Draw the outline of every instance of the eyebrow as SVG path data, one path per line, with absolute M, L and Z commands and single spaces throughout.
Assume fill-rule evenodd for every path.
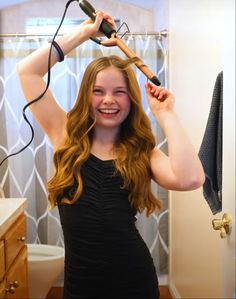
M 122 89 L 127 89 L 127 87 L 125 86 L 117 86 L 113 88 L 118 89 L 124 88 Z M 99 85 L 94 85 L 94 89 L 95 87 L 104 88 L 103 86 Z

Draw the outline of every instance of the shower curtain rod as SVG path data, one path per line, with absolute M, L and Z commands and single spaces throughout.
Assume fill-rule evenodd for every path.
M 142 32 L 126 33 L 123 35 L 128 36 L 137 36 L 135 35 L 149 36 L 153 35 L 154 36 L 167 38 L 168 34 L 167 30 L 162 30 L 159 32 Z M 5 33 L 0 33 L 0 37 L 37 37 L 52 37 L 52 35 L 46 34 L 36 34 L 18 33 L 9 33 L 3 34 Z M 58 34 L 58 36 L 61 36 L 63 34 Z M 123 34 L 119 34 L 117 35 L 121 35 Z

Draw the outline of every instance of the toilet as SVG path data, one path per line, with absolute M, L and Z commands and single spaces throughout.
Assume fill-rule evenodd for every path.
M 65 253 L 64 248 L 57 246 L 48 245 L 40 244 L 27 244 L 28 252 L 28 272 L 29 294 L 29 298 L 45 298 L 53 285 L 57 280 L 59 276 L 64 270 L 64 259 Z

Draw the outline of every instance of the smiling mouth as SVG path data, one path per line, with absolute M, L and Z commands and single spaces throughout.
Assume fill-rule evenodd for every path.
M 99 111 L 99 112 L 103 114 L 110 115 L 114 115 L 118 113 L 120 113 L 118 112 L 121 110 L 117 109 L 112 108 L 114 109 L 109 108 L 108 110 L 108 108 L 104 108 L 104 109 L 101 108 L 97 110 Z

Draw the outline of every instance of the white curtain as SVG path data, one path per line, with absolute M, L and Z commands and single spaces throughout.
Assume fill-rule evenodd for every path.
M 28 108 L 27 115 L 34 128 L 35 134 L 34 140 L 28 148 L 20 154 L 5 161 L 0 168 L 0 197 L 27 197 L 28 205 L 26 210 L 28 231 L 28 243 L 45 243 L 63 246 L 63 237 L 58 215 L 57 208 L 50 210 L 48 205 L 46 184 L 53 172 L 52 158 L 53 152 L 50 142 L 32 117 L 30 110 Z M 0 120 L 1 124 L 0 137 L 0 162 L 8 154 L 15 152 L 24 146 L 30 139 L 30 130 L 22 116 L 22 109 L 25 103 L 16 71 L 16 63 L 39 47 L 48 42 L 47 37 L 27 37 L 1 36 L 0 41 Z M 91 60 L 102 55 L 116 54 L 125 58 L 124 54 L 117 48 L 105 48 L 90 41 L 88 41 L 70 53 L 63 62 L 55 65 L 52 71 L 50 87 L 61 106 L 67 111 L 71 109 L 75 100 L 85 68 Z M 167 191 L 153 184 L 153 190 L 163 201 L 163 208 L 161 212 L 147 219 L 144 214 L 138 215 L 137 227 L 147 244 L 154 259 L 158 275 L 167 273 L 168 267 L 168 216 Z M 123 38 L 129 46 L 159 78 L 164 87 L 167 83 L 167 62 L 166 39 L 155 35 L 147 35 L 128 35 Z M 143 94 L 143 105 L 151 120 L 156 137 L 157 145 L 166 151 L 166 141 L 161 130 L 156 123 L 148 108 L 145 98 L 144 85 L 147 78 L 136 68 L 137 77 Z

